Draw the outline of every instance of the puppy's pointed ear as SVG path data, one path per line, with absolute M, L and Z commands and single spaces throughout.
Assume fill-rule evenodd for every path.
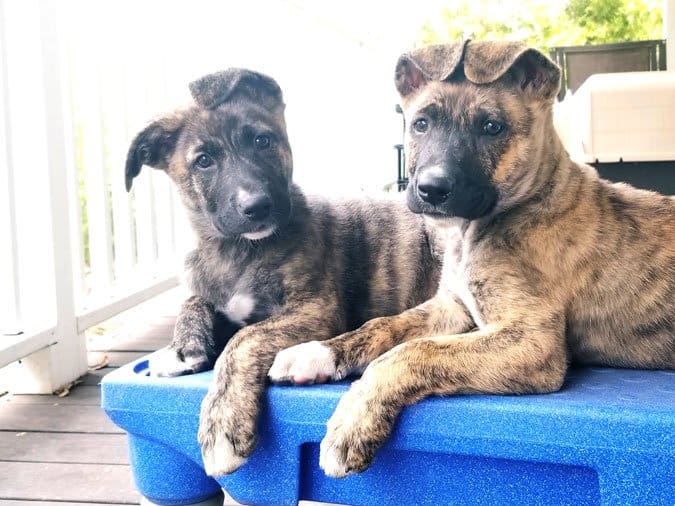
M 189 87 L 193 98 L 200 107 L 208 109 L 213 109 L 241 93 L 263 103 L 270 109 L 283 108 L 283 94 L 277 82 L 272 78 L 266 75 L 246 69 L 236 68 L 232 68 L 205 76 L 190 83 Z
M 493 82 L 508 73 L 514 78 L 521 89 L 532 96 L 546 100 L 554 99 L 559 90 L 561 73 L 559 67 L 547 57 L 536 49 L 530 48 L 521 43 L 515 42 L 480 42 L 472 41 L 467 46 L 464 57 L 464 71 L 467 79 L 477 84 L 484 84 Z
M 430 81 L 442 81 L 448 79 L 456 70 L 460 63 L 464 47 L 466 42 L 462 41 L 452 44 L 427 46 L 404 54 L 398 60 L 395 73 L 395 83 L 399 93 L 403 98 L 416 91 Z
M 132 142 L 127 155 L 125 171 L 125 185 L 127 192 L 131 189 L 133 180 L 140 172 L 143 165 L 164 170 L 168 167 L 169 159 L 175 148 L 177 140 L 184 123 L 184 115 L 180 113 L 175 113 L 169 116 L 154 121 L 138 134 Z
M 559 67 L 545 55 L 534 49 L 528 49 L 520 55 L 511 69 L 515 77 L 521 88 L 525 91 L 536 95 L 546 100 L 553 100 L 557 95 L 559 91 L 561 82 L 561 72 Z

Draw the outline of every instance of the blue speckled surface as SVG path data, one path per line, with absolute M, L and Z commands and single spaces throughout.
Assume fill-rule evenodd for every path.
M 318 466 L 318 444 L 325 433 L 325 423 L 348 384 L 301 387 L 270 386 L 260 426 L 260 439 L 256 452 L 241 469 L 217 482 L 204 474 L 196 437 L 200 404 L 211 378 L 211 372 L 177 378 L 148 378 L 147 359 L 141 359 L 106 376 L 102 383 L 102 405 L 113 421 L 129 433 L 132 468 L 140 492 L 155 503 L 170 505 L 195 503 L 217 493 L 221 485 L 233 497 L 244 504 L 294 505 L 301 499 L 359 505 L 520 504 L 568 504 L 675 505 L 675 372 L 591 368 L 572 370 L 562 390 L 556 394 L 524 396 L 470 396 L 427 399 L 404 411 L 388 444 L 379 452 L 372 467 L 364 473 L 341 480 L 325 477 Z

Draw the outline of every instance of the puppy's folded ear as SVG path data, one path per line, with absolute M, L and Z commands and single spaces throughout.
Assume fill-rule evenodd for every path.
M 477 84 L 484 84 L 494 82 L 509 72 L 516 80 L 522 90 L 535 96 L 547 100 L 552 99 L 559 92 L 561 72 L 557 65 L 542 53 L 519 42 L 503 42 L 471 41 L 467 45 L 464 55 L 464 72 L 468 80 Z
M 417 90 L 429 81 L 443 81 L 450 77 L 455 71 L 460 63 L 466 41 L 451 44 L 426 46 L 404 54 L 398 60 L 395 73 L 395 81 L 398 92 L 403 98 Z
M 212 109 L 233 98 L 239 93 L 247 95 L 255 100 L 263 102 L 267 106 L 273 109 L 283 106 L 283 97 L 281 89 L 274 79 L 263 74 L 246 69 L 236 68 L 231 68 L 223 71 L 207 75 L 190 83 L 189 87 L 193 98 L 201 108 Z
M 406 97 L 420 88 L 430 80 L 429 76 L 425 74 L 413 60 L 406 55 L 402 55 L 399 59 L 396 66 L 395 75 L 395 83 L 397 90 L 402 97 Z
M 175 148 L 177 140 L 184 123 L 183 114 L 177 112 L 169 116 L 154 121 L 138 134 L 132 142 L 127 155 L 125 171 L 125 185 L 127 192 L 131 189 L 133 180 L 140 172 L 143 165 L 147 165 L 154 168 L 165 170 L 168 166 L 170 156 Z

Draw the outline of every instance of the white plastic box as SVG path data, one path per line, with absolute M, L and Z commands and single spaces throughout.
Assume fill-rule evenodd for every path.
M 675 160 L 675 72 L 668 71 L 596 74 L 589 77 L 574 95 L 573 106 L 574 113 L 568 119 L 578 131 L 575 136 L 581 141 L 582 159 L 587 163 L 666 161 Z

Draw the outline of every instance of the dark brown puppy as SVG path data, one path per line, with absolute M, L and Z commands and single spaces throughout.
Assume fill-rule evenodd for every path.
M 222 475 L 236 470 L 254 450 L 256 421 L 268 371 L 278 350 L 312 339 L 326 339 L 353 329 L 373 317 L 396 314 L 433 296 L 440 276 L 441 252 L 434 253 L 423 219 L 408 212 L 404 202 L 368 199 L 335 201 L 306 197 L 292 182 L 292 157 L 285 126 L 282 93 L 274 79 L 248 70 L 233 69 L 203 78 L 191 85 L 196 104 L 152 122 L 132 143 L 125 172 L 128 189 L 144 164 L 164 170 L 178 187 L 199 242 L 187 260 L 188 280 L 194 294 L 182 307 L 171 346 L 150 363 L 154 375 L 178 375 L 215 367 L 214 380 L 202 405 L 199 436 L 206 470 L 210 475 Z M 317 377 L 311 363 L 304 376 L 313 380 Z
M 322 343 L 307 343 L 279 353 L 269 374 L 273 380 L 293 380 L 293 372 L 319 357 L 323 366 L 316 374 L 337 378 L 367 366 L 362 377 L 339 402 L 321 446 L 321 466 L 327 474 L 338 477 L 367 469 L 402 408 L 426 396 L 468 393 L 544 393 L 561 388 L 569 362 L 638 368 L 675 368 L 675 199 L 600 179 L 593 168 L 571 162 L 553 128 L 552 105 L 559 86 L 560 71 L 545 55 L 516 43 L 470 42 L 424 48 L 400 57 L 396 70 L 396 84 L 401 96 L 407 126 L 406 147 L 409 173 L 408 205 L 448 234 L 439 292 L 429 301 L 398 316 L 373 320 L 357 330 Z

